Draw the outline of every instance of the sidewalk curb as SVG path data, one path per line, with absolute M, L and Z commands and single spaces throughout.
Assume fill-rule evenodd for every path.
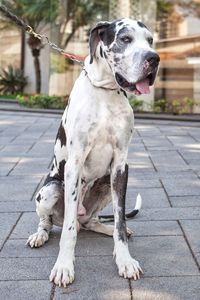
M 181 115 L 161 114 L 147 113 L 149 112 L 145 113 L 134 113 L 135 119 L 157 120 L 175 121 L 196 122 L 200 122 L 200 114 L 186 115 Z M 49 114 L 58 115 L 62 115 L 64 111 L 64 109 L 46 109 L 28 108 L 22 107 L 17 104 L 19 103 L 8 102 L 4 101 L 6 102 L 0 103 L 0 111 L 15 112 L 25 112 L 38 113 Z

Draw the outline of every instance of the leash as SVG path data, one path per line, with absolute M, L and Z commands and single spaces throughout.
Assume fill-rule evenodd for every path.
M 83 69 L 84 67 L 83 59 L 80 56 L 68 53 L 63 49 L 59 47 L 54 43 L 52 43 L 46 35 L 42 35 L 35 32 L 32 27 L 27 24 L 21 19 L 10 11 L 9 11 L 7 7 L 3 5 L 0 5 L 0 12 L 2 12 L 5 16 L 6 17 L 12 21 L 19 27 L 20 27 L 26 32 L 30 35 L 32 35 L 40 40 L 43 46 L 49 45 L 51 48 L 59 52 L 60 54 L 73 61 L 80 64 Z

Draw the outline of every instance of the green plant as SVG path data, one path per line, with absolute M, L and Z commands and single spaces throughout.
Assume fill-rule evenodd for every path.
M 27 83 L 27 77 L 24 76 L 21 70 L 16 68 L 16 69 L 11 65 L 9 65 L 7 69 L 3 69 L 0 75 L 0 92 L 4 94 L 15 94 L 22 91 L 24 87 Z
M 57 96 L 51 96 L 39 94 L 37 96 L 37 94 L 35 95 L 24 96 L 18 95 L 17 98 L 16 98 L 19 104 L 27 107 L 38 108 L 46 108 L 44 109 L 50 108 L 57 109 L 61 109 L 65 108 L 66 104 L 67 103 L 66 98 Z
M 167 107 L 167 103 L 165 99 L 158 99 L 157 101 L 156 99 L 152 106 L 152 110 L 156 113 L 158 113 L 165 112 Z
M 130 104 L 134 111 L 142 111 L 143 109 L 143 100 L 142 100 L 135 98 L 131 98 L 129 101 Z
M 178 99 L 172 100 L 170 104 L 169 105 L 169 111 L 170 111 L 174 114 L 179 114 L 192 113 L 193 106 L 195 105 L 195 100 L 191 98 L 187 97 L 186 97 L 182 99 Z

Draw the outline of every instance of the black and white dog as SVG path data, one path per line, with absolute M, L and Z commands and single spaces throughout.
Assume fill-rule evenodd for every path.
M 53 164 L 44 184 L 36 196 L 37 213 L 40 219 L 37 233 L 30 236 L 27 242 L 31 247 L 40 247 L 48 240 L 50 230 L 53 224 L 62 226 L 62 232 L 60 242 L 60 249 L 57 260 L 51 272 L 50 279 L 57 285 L 65 287 L 74 280 L 74 251 L 78 232 L 80 228 L 108 234 L 114 237 L 114 253 L 120 276 L 137 279 L 142 271 L 138 262 L 131 257 L 128 247 L 127 234 L 131 232 L 126 228 L 125 217 L 125 198 L 128 175 L 127 156 L 129 144 L 132 136 L 134 124 L 133 112 L 126 96 L 126 91 L 137 95 L 149 93 L 149 87 L 154 83 L 160 58 L 152 48 L 152 35 L 143 23 L 124 18 L 110 22 L 100 22 L 91 30 L 90 39 L 90 54 L 85 60 L 85 67 L 76 81 L 70 96 L 70 102 L 64 112 L 55 143 Z M 112 200 L 113 204 L 115 226 L 102 224 L 98 218 L 98 212 Z

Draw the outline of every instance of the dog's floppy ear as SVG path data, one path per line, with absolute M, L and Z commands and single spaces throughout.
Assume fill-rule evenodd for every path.
M 101 38 L 100 35 L 104 34 L 103 33 L 108 27 L 111 23 L 106 21 L 100 21 L 102 22 L 98 22 L 92 29 L 90 33 L 89 45 L 90 49 L 90 65 L 93 61 L 93 59 L 96 49 L 96 48 Z

